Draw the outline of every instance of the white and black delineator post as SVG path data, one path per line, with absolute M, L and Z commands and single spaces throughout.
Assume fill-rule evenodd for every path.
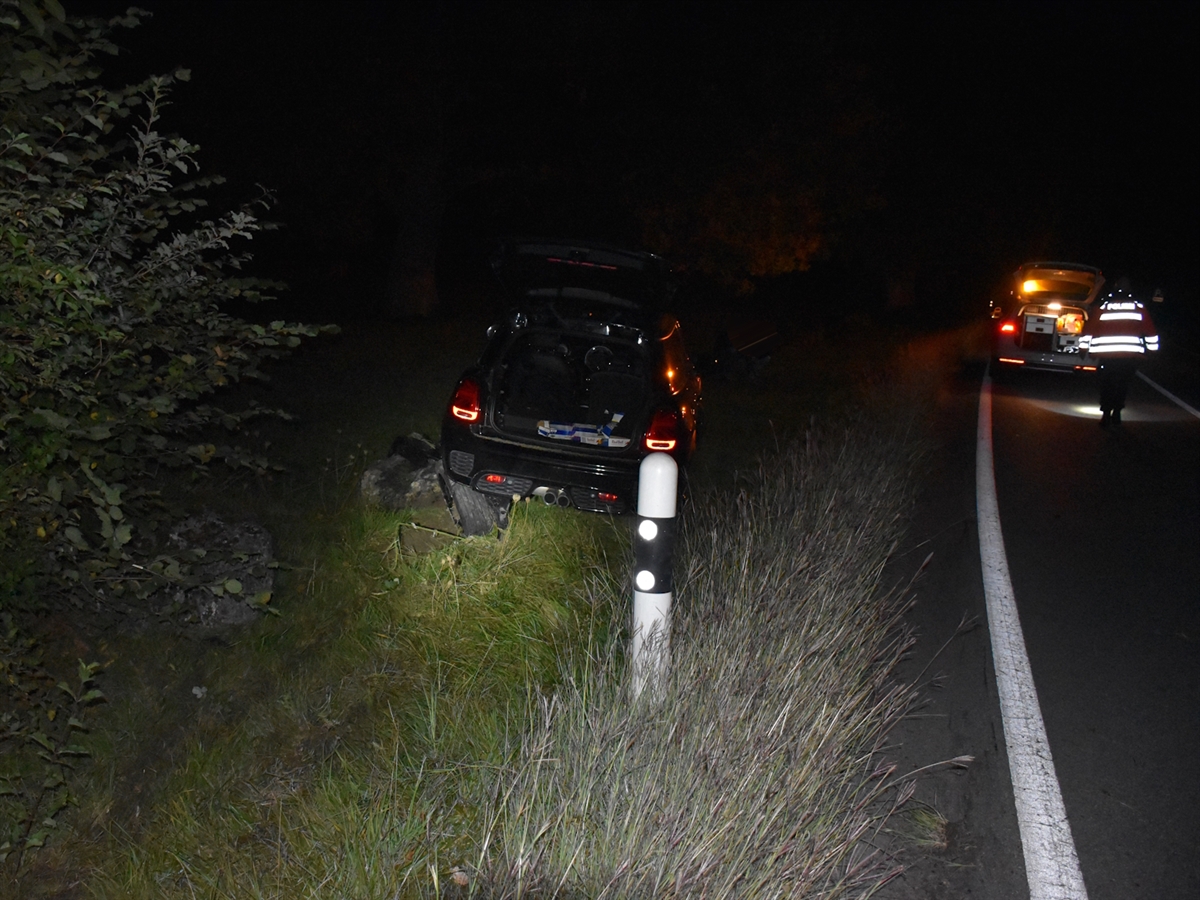
M 677 462 L 666 452 L 653 452 L 640 463 L 637 511 L 638 518 L 634 536 L 635 561 L 633 574 L 634 592 L 631 657 L 633 670 L 633 696 L 638 697 L 648 684 L 656 694 L 664 688 L 670 661 L 670 618 L 673 588 L 672 555 L 676 529 L 678 470 Z

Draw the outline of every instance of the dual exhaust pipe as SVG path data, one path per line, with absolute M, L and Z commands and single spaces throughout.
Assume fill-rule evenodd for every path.
M 568 493 L 565 489 L 561 490 L 548 487 L 538 487 L 533 492 L 533 496 L 540 496 L 544 503 L 548 506 L 557 506 L 563 508 L 567 508 L 571 506 L 571 501 Z

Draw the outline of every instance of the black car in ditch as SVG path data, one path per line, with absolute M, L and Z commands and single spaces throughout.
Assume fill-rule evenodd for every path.
M 650 452 L 666 451 L 683 463 L 695 447 L 702 384 L 686 351 L 677 319 L 667 311 L 673 283 L 665 262 L 655 255 L 585 242 L 526 240 L 504 242 L 492 263 L 515 305 L 503 321 L 488 328 L 488 342 L 477 364 L 462 375 L 446 408 L 441 437 L 447 494 L 466 534 L 480 534 L 505 525 L 510 502 L 534 496 L 547 504 L 618 515 L 635 509 L 639 462 Z

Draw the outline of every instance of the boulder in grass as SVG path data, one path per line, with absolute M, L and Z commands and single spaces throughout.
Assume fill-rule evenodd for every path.
M 399 510 L 408 507 L 407 497 L 415 470 L 410 462 L 402 456 L 391 456 L 370 464 L 363 473 L 360 480 L 360 493 L 366 503 L 389 510 Z
M 390 510 L 421 508 L 444 505 L 445 501 L 440 481 L 443 471 L 439 452 L 435 444 L 415 433 L 405 437 L 397 438 L 388 457 L 371 464 L 364 472 L 360 481 L 360 491 L 365 502 Z

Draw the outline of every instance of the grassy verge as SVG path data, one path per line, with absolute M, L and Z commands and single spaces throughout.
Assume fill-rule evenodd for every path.
M 879 743 L 907 700 L 887 679 L 900 647 L 896 600 L 877 591 L 878 571 L 898 532 L 916 440 L 909 415 L 929 387 L 902 397 L 889 382 L 888 403 L 849 418 L 833 410 L 860 409 L 898 349 L 881 340 L 870 357 L 795 353 L 776 383 L 711 386 L 708 479 L 700 456 L 677 574 L 681 577 L 672 686 L 660 705 L 630 704 L 622 688 L 627 522 L 521 506 L 505 539 L 468 539 L 424 557 L 406 555 L 395 540 L 405 516 L 363 508 L 355 494 L 358 473 L 400 433 L 435 430 L 446 391 L 471 352 L 433 324 L 407 334 L 350 335 L 281 374 L 302 424 L 265 429 L 259 438 L 293 468 L 290 477 L 209 484 L 193 496 L 229 514 L 252 511 L 269 524 L 287 567 L 277 591 L 280 615 L 223 644 L 109 634 L 90 647 L 108 663 L 103 687 L 112 701 L 89 740 L 93 761 L 66 834 L 37 856 L 10 887 L 23 896 L 175 897 L 676 896 L 856 896 L 868 892 L 883 870 L 869 854 L 871 836 L 900 796 L 878 764 Z M 782 449 L 756 470 L 751 458 L 774 428 Z M 747 437 L 745 416 L 726 412 L 738 404 L 770 424 Z

